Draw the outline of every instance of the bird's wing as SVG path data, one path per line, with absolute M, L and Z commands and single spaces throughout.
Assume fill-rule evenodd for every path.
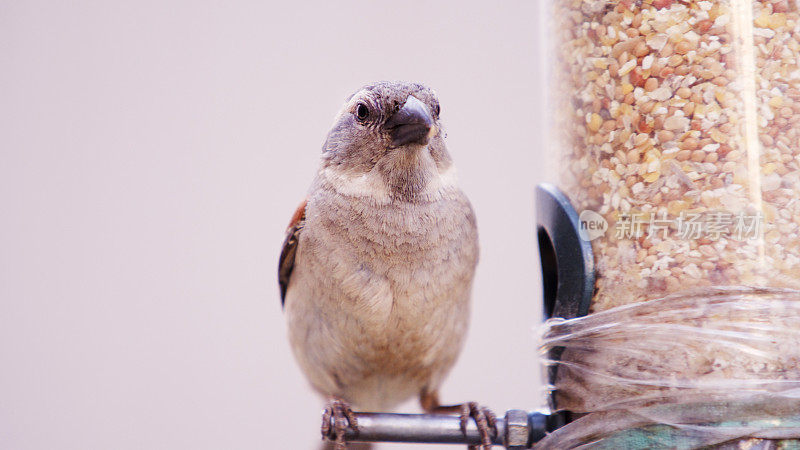
M 278 281 L 280 289 L 281 299 L 281 305 L 284 306 L 286 293 L 293 270 L 297 248 L 298 247 L 300 234 L 305 222 L 305 212 L 307 200 L 304 200 L 296 210 L 286 231 L 286 237 L 283 244 L 279 259 L 278 272 Z

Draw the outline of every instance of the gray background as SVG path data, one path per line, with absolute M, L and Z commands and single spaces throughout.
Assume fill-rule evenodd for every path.
M 438 91 L 450 149 L 479 219 L 482 257 L 475 282 L 473 321 L 468 343 L 441 394 L 444 402 L 478 401 L 500 412 L 512 407 L 535 408 L 542 404 L 533 326 L 539 321 L 540 288 L 534 237 L 533 188 L 546 176 L 543 162 L 539 36 L 535 3 L 318 2 L 313 4 L 204 2 L 21 2 L 0 0 L 0 333 L 0 445 L 5 449 L 220 449 L 315 448 L 322 402 L 308 388 L 289 351 L 275 278 L 276 262 L 286 223 L 311 182 L 325 133 L 346 96 L 372 80 L 401 79 L 425 82 Z M 402 410 L 418 412 L 415 401 Z

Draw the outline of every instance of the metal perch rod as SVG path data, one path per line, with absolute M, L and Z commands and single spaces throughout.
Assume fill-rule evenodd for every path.
M 480 436 L 474 420 L 468 421 L 466 435 L 461 430 L 459 417 L 445 415 L 423 414 L 356 413 L 359 431 L 347 430 L 346 437 L 347 442 L 391 442 L 476 445 L 480 443 Z M 518 410 L 508 410 L 504 418 L 497 418 L 497 433 L 492 436 L 493 444 L 503 446 L 509 449 L 528 449 L 534 443 L 543 438 L 547 430 L 552 429 L 551 417 L 541 413 Z

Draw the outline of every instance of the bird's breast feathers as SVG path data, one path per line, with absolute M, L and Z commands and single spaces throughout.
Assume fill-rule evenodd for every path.
M 478 255 L 476 225 L 471 206 L 461 191 L 454 187 L 445 189 L 443 195 L 437 201 L 416 203 L 393 201 L 386 203 L 374 203 L 374 197 L 346 197 L 323 187 L 311 193 L 306 210 L 306 218 L 298 250 L 298 264 L 307 264 L 315 269 L 311 275 L 346 298 L 364 300 L 368 306 L 384 295 L 420 298 L 437 296 L 440 290 L 450 290 L 455 285 L 470 285 Z

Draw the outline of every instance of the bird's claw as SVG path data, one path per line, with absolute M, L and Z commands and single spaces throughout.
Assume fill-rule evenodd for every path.
M 460 426 L 462 431 L 466 436 L 467 430 L 467 425 L 470 418 L 474 419 L 481 438 L 481 444 L 478 446 L 469 446 L 470 450 L 479 448 L 486 449 L 490 449 L 492 445 L 492 434 L 497 435 L 496 421 L 496 417 L 494 413 L 487 408 L 479 406 L 476 402 L 467 402 L 462 405 L 460 420 Z
M 348 428 L 352 429 L 353 431 L 358 432 L 358 424 L 356 416 L 349 405 L 345 402 L 337 399 L 333 399 L 327 405 L 323 413 L 321 430 L 322 438 L 332 440 L 335 444 L 335 450 L 346 450 L 345 434 Z

